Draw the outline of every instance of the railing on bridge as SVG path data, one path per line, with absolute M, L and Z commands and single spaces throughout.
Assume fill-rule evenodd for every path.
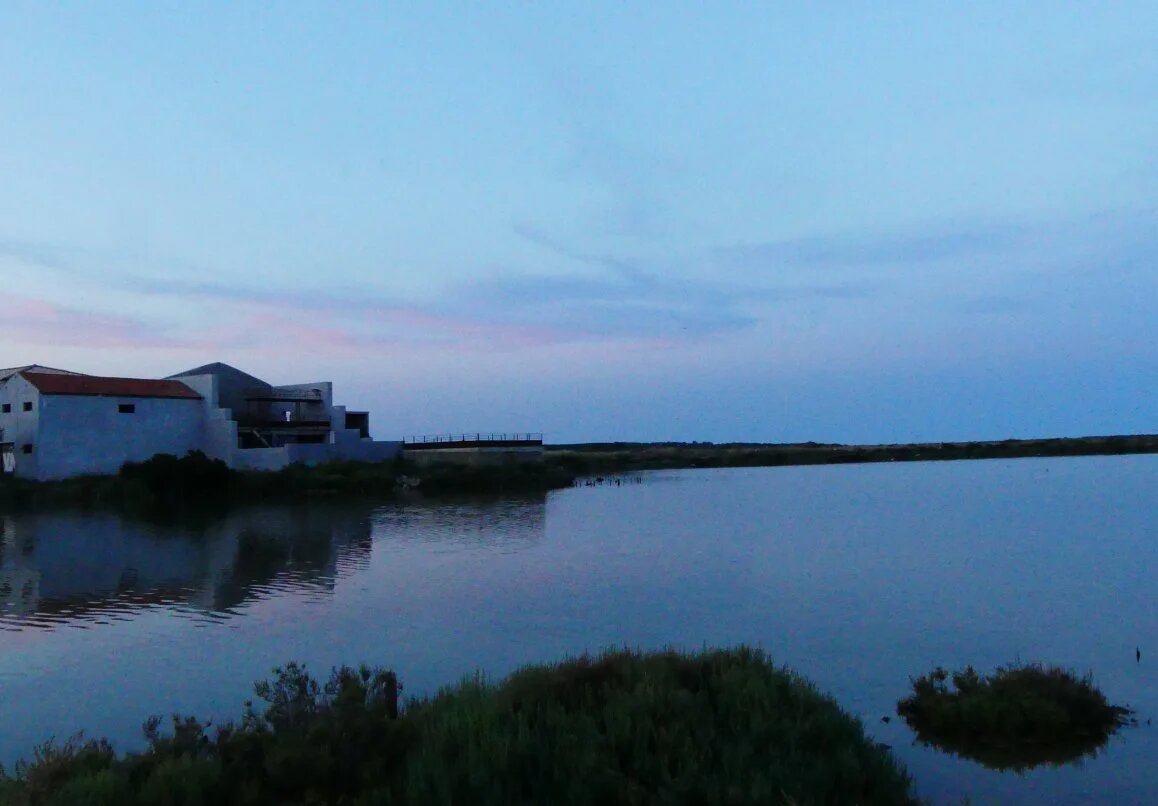
M 404 446 L 431 446 L 452 444 L 493 443 L 508 443 L 542 444 L 543 434 L 536 432 L 473 432 L 469 433 L 461 433 L 409 436 L 403 438 Z

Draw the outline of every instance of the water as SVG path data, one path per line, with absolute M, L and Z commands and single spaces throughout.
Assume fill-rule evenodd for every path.
M 920 794 L 935 803 L 1137 803 L 1158 801 L 1158 734 L 1144 720 L 1158 715 L 1158 542 L 1151 509 L 1158 496 L 1158 456 L 687 471 L 648 474 L 643 484 L 573 488 L 535 499 L 374 507 L 325 504 L 245 510 L 200 528 L 163 528 L 101 515 L 42 514 L 0 517 L 0 761 L 9 764 L 49 736 L 65 737 L 82 728 L 129 748 L 140 745 L 140 724 L 148 715 L 180 712 L 220 718 L 237 716 L 254 680 L 292 658 L 324 673 L 334 664 L 364 661 L 391 665 L 412 694 L 429 692 L 477 669 L 497 678 L 523 663 L 612 646 L 758 644 L 832 694 L 908 765 Z M 1048 661 L 1091 673 L 1112 701 L 1137 707 L 1143 726 L 1121 732 L 1098 757 L 1075 767 L 1002 774 L 912 743 L 909 728 L 891 715 L 912 674 L 970 663 L 984 670 L 1016 659 Z

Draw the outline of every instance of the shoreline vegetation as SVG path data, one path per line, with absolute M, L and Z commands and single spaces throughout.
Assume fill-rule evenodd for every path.
M 0 802 L 14 806 L 209 804 L 248 806 L 259 804 L 528 803 L 835 803 L 914 804 L 910 777 L 886 747 L 866 738 L 862 724 L 797 674 L 773 664 L 765 653 L 742 646 L 691 653 L 618 651 L 522 668 L 495 685 L 477 674 L 430 697 L 401 701 L 397 676 L 382 668 L 339 668 L 322 684 L 295 663 L 275 670 L 275 678 L 254 685 L 263 710 L 247 703 L 241 722 L 216 725 L 177 715 L 166 732 L 159 717 L 145 722 L 146 749 L 119 755 L 107 740 L 80 738 L 42 745 L 9 776 L 0 771 Z
M 734 467 L 768 467 L 801 465 L 1158 453 L 1158 435 L 1115 436 L 963 442 L 863 445 L 817 443 L 769 444 L 745 443 L 592 443 L 545 446 L 542 461 L 486 465 L 420 464 L 405 458 L 379 463 L 340 461 L 309 467 L 300 464 L 272 472 L 234 471 L 196 451 L 182 458 L 161 454 L 145 462 L 126 464 L 119 474 L 40 482 L 8 477 L 0 477 L 0 510 L 59 508 L 103 508 L 160 513 L 211 507 L 306 500 L 337 496 L 395 500 L 457 496 L 541 494 L 574 485 L 579 477 L 653 470 Z
M 725 467 L 749 467 L 918 461 L 1140 454 L 1158 452 L 1158 435 L 1114 435 L 1033 439 L 856 445 L 812 442 L 775 444 L 759 443 L 643 443 L 615 442 L 546 446 L 545 458 L 581 475 L 644 470 Z
M 42 510 L 48 508 L 113 508 L 124 512 L 154 515 L 181 515 L 192 509 L 200 513 L 238 505 L 332 499 L 338 497 L 383 500 L 434 497 L 507 494 L 540 494 L 575 484 L 575 475 L 562 467 L 539 463 L 478 467 L 448 464 L 421 466 L 404 459 L 379 463 L 349 461 L 331 462 L 315 466 L 296 464 L 279 471 L 235 471 L 197 451 L 183 457 L 161 454 L 141 463 L 127 463 L 117 475 L 85 476 L 56 481 L 33 481 L 9 478 L 0 481 L 0 510 Z

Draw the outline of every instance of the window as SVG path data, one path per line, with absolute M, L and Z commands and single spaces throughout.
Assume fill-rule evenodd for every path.
M 27 454 L 31 454 L 33 451 L 33 444 L 22 444 L 22 453 Z
M 127 403 L 118 404 L 118 412 L 124 414 L 131 414 L 135 413 L 135 404 Z
M 25 401 L 22 405 L 23 411 L 27 412 L 32 411 L 33 406 L 31 401 Z
M 5 413 L 11 413 L 12 409 L 12 405 L 9 403 L 4 403 L 0 408 L 0 412 Z

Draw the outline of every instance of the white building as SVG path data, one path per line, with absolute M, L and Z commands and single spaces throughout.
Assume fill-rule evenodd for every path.
M 161 452 L 180 456 L 197 449 L 235 469 L 276 470 L 295 462 L 310 464 L 336 459 L 382 461 L 398 455 L 401 443 L 373 441 L 369 435 L 369 415 L 333 405 L 331 382 L 275 386 L 226 365 L 216 362 L 162 380 L 90 376 L 33 365 L 0 371 L 0 458 L 4 472 L 42 481 L 79 475 L 116 473 L 126 461 L 143 461 Z

